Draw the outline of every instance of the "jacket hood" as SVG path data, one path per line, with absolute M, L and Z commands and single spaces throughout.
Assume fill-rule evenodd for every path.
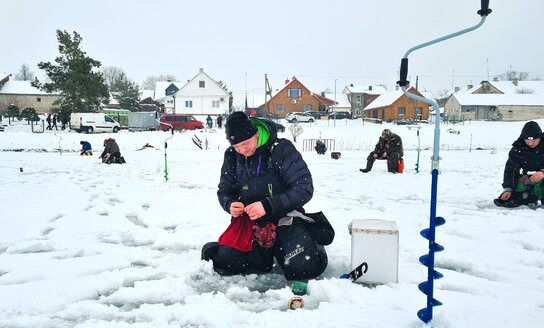
M 277 131 L 276 126 L 274 122 L 270 120 L 261 118 L 251 118 L 258 130 L 259 138 L 256 153 L 259 153 L 262 149 L 267 148 L 274 143 L 277 139 Z

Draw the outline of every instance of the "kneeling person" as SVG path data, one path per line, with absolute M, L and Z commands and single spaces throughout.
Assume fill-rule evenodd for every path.
M 535 204 L 542 199 L 542 182 L 544 178 L 544 143 L 541 142 L 543 135 L 542 131 L 537 122 L 530 121 L 525 124 L 519 137 L 513 144 L 508 156 L 504 171 L 502 188 L 504 189 L 500 196 L 493 201 L 495 205 L 503 207 L 517 207 L 523 205 Z
M 119 147 L 114 138 L 107 138 L 109 139 L 105 139 L 103 144 L 104 146 L 104 150 L 101 155 L 100 158 L 102 159 L 102 163 L 110 164 L 115 163 L 123 164 L 125 161 L 123 157 L 121 155 Z
M 302 206 L 312 198 L 314 189 L 311 174 L 301 155 L 289 140 L 278 138 L 274 123 L 265 119 L 249 118 L 244 112 L 235 112 L 228 117 L 225 125 L 227 139 L 231 145 L 225 152 L 217 194 L 219 202 L 225 211 L 231 215 L 231 224 L 227 230 L 220 238 L 218 243 L 207 243 L 202 250 L 202 257 L 206 260 L 212 260 L 216 272 L 224 275 L 269 272 L 272 268 L 275 257 L 288 280 L 299 280 L 315 278 L 323 272 L 327 265 L 327 257 L 324 247 L 314 242 L 301 219 L 288 217 L 287 213 L 304 213 Z

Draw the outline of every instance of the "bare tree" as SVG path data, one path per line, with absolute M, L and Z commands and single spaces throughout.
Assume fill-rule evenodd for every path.
M 303 127 L 298 124 L 294 124 L 290 126 L 289 127 L 288 129 L 292 136 L 295 143 L 297 142 L 297 137 L 301 135 L 303 132 Z
M 15 76 L 15 80 L 20 81 L 31 81 L 35 79 L 35 75 L 34 74 L 30 69 L 30 67 L 26 64 L 22 64 L 19 71 Z
M 143 81 L 141 85 L 141 89 L 148 90 L 156 89 L 155 88 L 156 82 L 167 81 L 176 81 L 177 79 L 174 75 L 166 74 L 161 74 L 159 75 L 152 75 L 148 77 Z
M 101 72 L 107 85 L 110 87 L 110 92 L 112 86 L 118 78 L 122 76 L 126 76 L 126 75 L 123 69 L 118 67 L 112 66 L 106 66 L 101 69 Z
M 528 72 L 524 72 L 512 70 L 508 70 L 503 73 L 496 76 L 499 80 L 508 81 L 512 81 L 516 79 L 520 81 L 527 80 L 530 74 Z

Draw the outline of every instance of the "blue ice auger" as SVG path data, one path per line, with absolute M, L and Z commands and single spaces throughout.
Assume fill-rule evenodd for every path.
M 409 81 L 407 81 L 408 69 L 408 55 L 413 51 L 469 32 L 474 30 L 481 26 L 492 11 L 489 7 L 489 0 L 481 0 L 481 9 L 477 12 L 481 17 L 481 21 L 474 26 L 430 41 L 419 45 L 409 49 L 401 60 L 400 79 L 397 83 L 401 87 L 404 94 L 410 98 L 427 103 L 433 106 L 436 114 L 433 149 L 432 166 L 431 200 L 430 209 L 430 221 L 429 228 L 421 231 L 421 235 L 425 238 L 429 240 L 429 253 L 420 257 L 420 262 L 427 267 L 428 277 L 427 281 L 421 283 L 418 287 L 423 293 L 427 295 L 427 306 L 416 313 L 423 322 L 427 323 L 431 321 L 433 316 L 432 308 L 443 304 L 441 302 L 433 298 L 433 287 L 434 280 L 443 277 L 442 274 L 434 270 L 434 254 L 441 251 L 445 248 L 435 242 L 435 228 L 445 223 L 444 218 L 436 216 L 437 186 L 439 168 L 440 128 L 440 110 L 438 105 L 434 100 L 430 100 L 407 92 L 407 87 L 409 87 Z

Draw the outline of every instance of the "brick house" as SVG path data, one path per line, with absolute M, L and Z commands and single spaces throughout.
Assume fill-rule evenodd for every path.
M 429 116 L 429 109 L 430 105 L 424 102 L 414 100 L 406 96 L 401 89 L 384 93 L 377 98 L 366 107 L 363 111 L 365 118 L 396 121 L 403 120 L 428 120 Z M 423 97 L 425 97 L 413 87 L 408 89 L 408 92 Z
M 290 80 L 285 80 L 285 84 L 283 88 L 276 93 L 270 100 L 260 108 L 261 113 L 284 118 L 289 112 L 322 111 L 328 111 L 330 107 L 335 106 L 335 101 L 319 94 L 311 91 L 305 86 L 295 77 Z

